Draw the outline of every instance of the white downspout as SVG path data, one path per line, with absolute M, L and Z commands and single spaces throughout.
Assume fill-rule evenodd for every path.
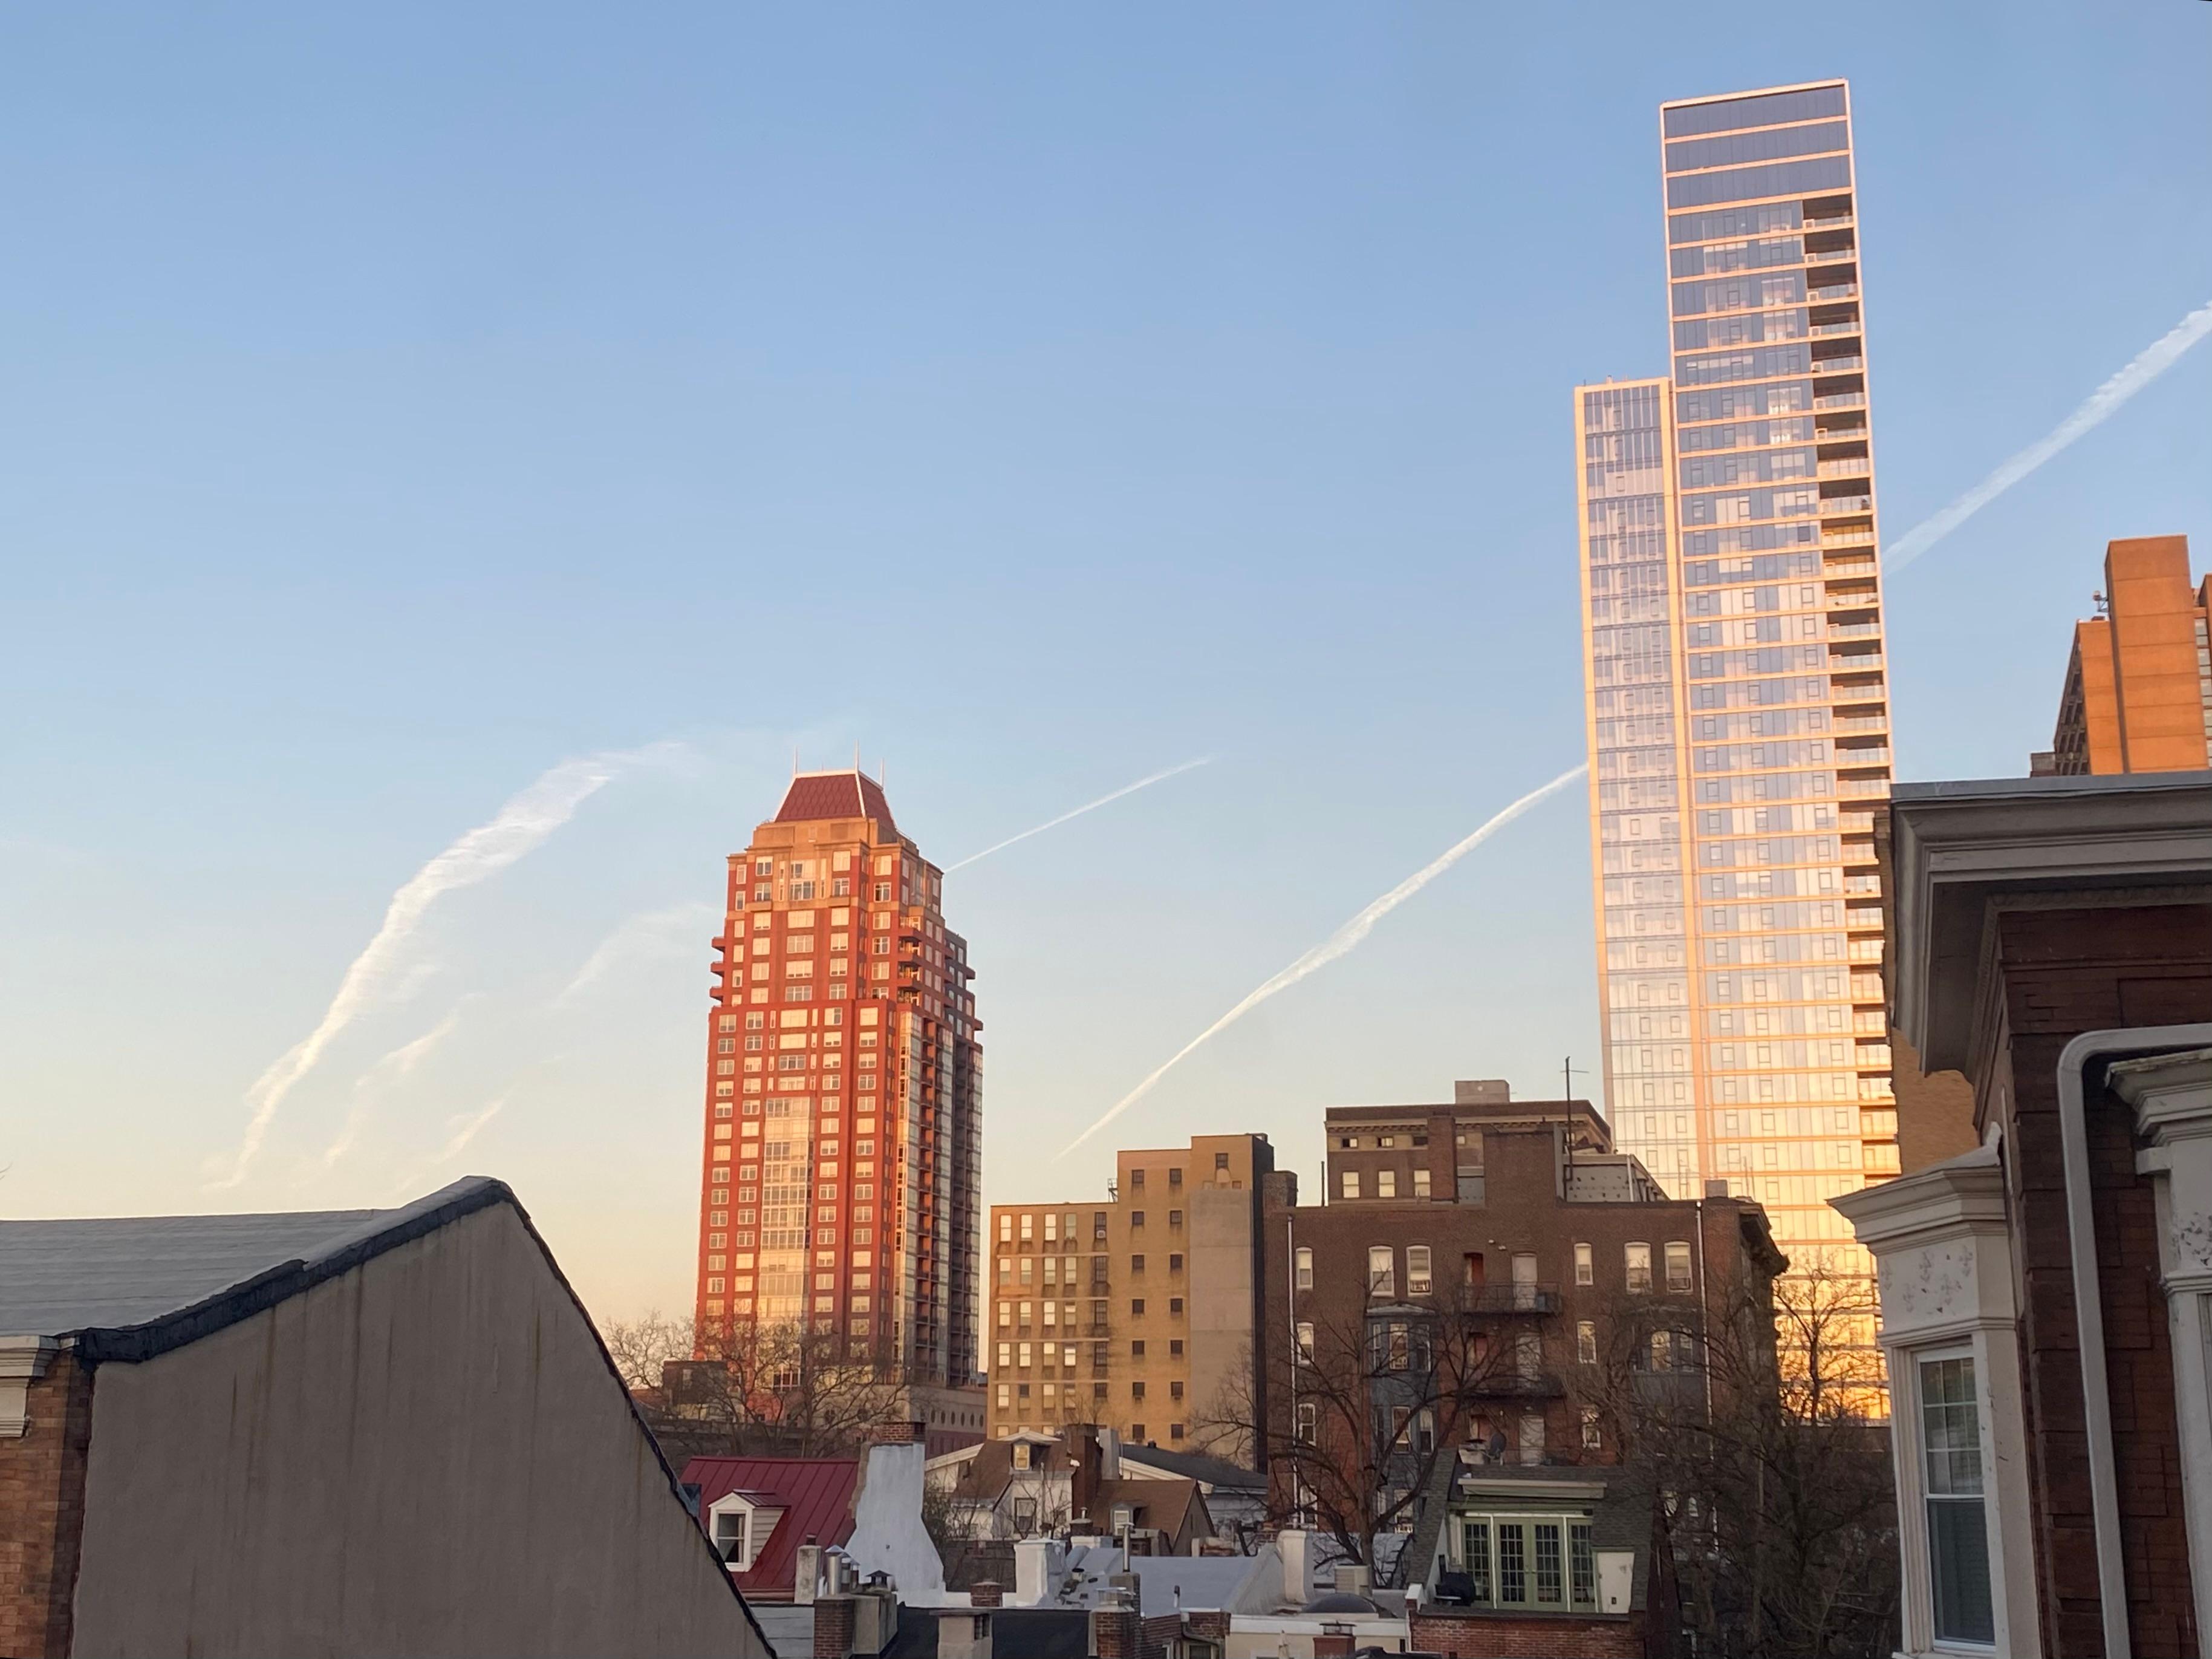
M 2112 1029 L 2083 1032 L 2068 1042 L 2060 1057 L 2057 1074 L 2074 1297 L 2081 1359 L 2101 1616 L 2107 1659 L 2132 1659 L 2117 1492 L 2117 1477 L 2098 1268 L 2086 1123 L 2084 1073 L 2088 1065 L 2100 1060 L 2199 1047 L 2212 1042 L 2212 1022 L 2185 1025 Z

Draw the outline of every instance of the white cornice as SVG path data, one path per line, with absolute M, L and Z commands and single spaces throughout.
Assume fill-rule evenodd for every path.
M 0 1335 L 0 1438 L 21 1437 L 28 1432 L 27 1392 L 29 1383 L 42 1376 L 61 1346 L 53 1337 L 40 1335 Z
M 1991 902 L 2042 892 L 2177 887 L 2212 880 L 2212 772 L 1896 786 L 1892 806 L 1897 903 L 1893 994 L 1896 1022 L 1930 1072 L 1968 1067 L 1985 916 Z
M 1981 1229 L 2002 1231 L 2006 1222 L 2002 1170 L 1995 1147 L 1983 1146 L 1895 1180 L 1868 1187 L 1829 1200 L 1851 1224 L 1857 1241 L 1869 1249 Z

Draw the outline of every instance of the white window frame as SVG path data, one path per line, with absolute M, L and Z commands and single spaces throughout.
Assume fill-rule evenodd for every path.
M 1934 1636 L 1933 1577 L 1933 1540 L 1927 1517 L 1931 1495 L 1928 1489 L 1921 1367 L 1929 1364 L 1962 1359 L 1974 1365 L 1978 1435 L 1983 1475 L 1982 1504 L 1989 1584 L 1994 1617 L 1999 1572 L 1994 1553 L 2001 1534 L 1994 1504 L 1996 1485 L 1988 1413 L 1990 1408 L 1981 1358 L 1973 1343 L 1936 1343 L 1899 1352 L 1909 1370 L 1892 1374 L 1893 1392 L 1907 1395 L 1910 1416 L 1905 1432 L 1896 1437 L 1896 1449 L 1900 1462 L 1910 1461 L 1915 1473 L 1915 1506 L 1912 1524 L 1906 1526 L 1900 1511 L 1900 1531 L 1908 1549 L 1917 1553 L 1930 1652 L 1982 1655 L 1997 1651 L 1995 1638 L 1988 1644 Z
M 2000 1157 L 1996 1146 L 1986 1146 L 1892 1182 L 1832 1200 L 1875 1258 L 1883 1300 L 1882 1348 L 1892 1384 L 1895 1427 L 1892 1443 L 1903 1577 L 1901 1654 L 1908 1659 L 2002 1654 L 2012 1659 L 2042 1659 L 2033 1547 L 2026 1520 L 2031 1512 L 2012 1249 Z M 1920 1361 L 1948 1357 L 1972 1358 L 1975 1366 L 1995 1641 L 1987 1644 L 1936 1639 L 1920 1407 Z
M 728 1494 L 709 1505 L 708 1534 L 718 1555 L 732 1573 L 750 1571 L 760 1543 L 753 1505 L 734 1494 Z M 723 1522 L 735 1520 L 741 1547 L 737 1554 L 724 1555 Z

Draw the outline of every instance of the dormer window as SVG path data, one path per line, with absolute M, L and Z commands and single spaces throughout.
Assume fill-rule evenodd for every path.
M 707 1529 L 716 1553 L 732 1573 L 750 1571 L 767 1545 L 785 1510 L 779 1500 L 758 1501 L 767 1495 L 757 1493 L 751 1498 L 732 1492 L 714 1501 L 706 1513 Z
M 717 1554 L 726 1564 L 740 1571 L 749 1565 L 748 1540 L 750 1514 L 744 1509 L 720 1510 L 713 1516 L 713 1537 Z

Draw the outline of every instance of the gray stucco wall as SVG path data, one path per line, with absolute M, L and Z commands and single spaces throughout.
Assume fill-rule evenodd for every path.
M 586 1320 L 516 1212 L 504 1202 L 475 1212 L 262 1313 L 142 1364 L 107 1363 L 96 1370 L 75 1655 L 765 1655 L 764 1646 L 602 1358 Z

